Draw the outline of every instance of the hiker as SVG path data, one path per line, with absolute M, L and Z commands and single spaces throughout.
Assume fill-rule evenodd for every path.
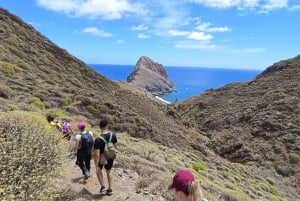
M 74 133 L 68 120 L 66 119 L 65 118 L 62 122 L 62 129 L 63 137 L 68 140 L 69 140 L 71 139 L 71 135 Z
M 106 119 L 102 119 L 99 124 L 101 132 L 101 135 L 95 139 L 94 149 L 95 153 L 95 163 L 97 166 L 97 175 L 99 182 L 101 186 L 100 190 L 100 194 L 106 192 L 107 195 L 111 195 L 113 194 L 112 185 L 112 170 L 114 162 L 116 158 L 116 152 L 117 145 L 116 147 L 117 139 L 116 134 L 110 131 L 108 127 L 108 120 Z M 102 173 L 103 166 L 106 170 L 108 184 L 108 188 L 106 189 L 104 185 L 103 172 Z
M 173 182 L 169 185 L 168 189 L 174 189 L 175 191 L 175 200 L 178 201 L 203 201 L 207 199 L 202 199 L 202 193 L 201 191 L 199 182 L 195 180 L 195 179 L 192 173 L 188 170 L 181 170 L 177 172 L 173 178 Z
M 75 138 L 75 148 L 77 151 L 77 156 L 76 165 L 77 163 L 82 171 L 82 174 L 86 177 L 83 179 L 87 180 L 90 175 L 90 170 L 91 166 L 90 165 L 92 149 L 93 149 L 93 135 L 91 131 L 86 131 L 86 127 L 84 122 L 79 122 L 77 125 L 78 128 L 80 132 L 80 134 L 76 135 Z
M 55 121 L 55 119 L 52 115 L 48 115 L 46 118 L 47 118 L 48 124 L 46 127 L 48 129 L 56 128 L 58 131 L 61 131 L 61 124 L 57 121 Z

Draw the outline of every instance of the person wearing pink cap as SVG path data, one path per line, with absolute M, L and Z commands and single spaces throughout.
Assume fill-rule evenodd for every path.
M 91 164 L 90 166 L 92 147 L 93 149 L 93 135 L 91 131 L 86 131 L 86 127 L 84 122 L 79 122 L 77 125 L 77 127 L 80 132 L 80 133 L 75 136 L 75 148 L 77 151 L 77 158 L 76 163 L 80 168 L 82 172 L 82 174 L 86 177 L 83 179 L 87 180 L 90 176 L 90 172 Z
M 174 189 L 175 191 L 175 200 L 178 201 L 201 201 L 202 199 L 202 191 L 201 191 L 199 182 L 195 180 L 195 179 L 192 173 L 188 170 L 181 170 L 177 172 L 173 178 L 173 182 L 169 185 L 168 189 Z

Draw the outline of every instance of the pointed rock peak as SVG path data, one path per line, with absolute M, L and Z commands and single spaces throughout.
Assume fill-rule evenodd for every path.
M 144 56 L 143 56 L 141 57 L 140 57 L 132 73 L 127 77 L 127 81 L 136 85 L 142 89 L 144 91 L 153 95 L 157 95 L 167 93 L 173 91 L 173 83 L 169 78 L 165 69 L 162 64 L 155 62 L 148 57 Z

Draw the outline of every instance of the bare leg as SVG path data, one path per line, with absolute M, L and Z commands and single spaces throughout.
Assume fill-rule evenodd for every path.
M 101 168 L 97 168 L 97 177 L 99 182 L 102 188 L 103 185 L 104 187 L 103 174 L 102 169 Z
M 111 170 L 106 170 L 108 183 L 108 189 L 111 189 L 112 185 L 112 170 L 110 169 Z

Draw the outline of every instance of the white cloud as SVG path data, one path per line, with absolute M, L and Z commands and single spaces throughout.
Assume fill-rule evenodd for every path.
M 90 27 L 86 28 L 82 31 L 85 33 L 89 33 L 97 36 L 104 37 L 111 37 L 112 35 L 112 34 L 99 29 L 95 27 Z
M 176 48 L 185 49 L 196 49 L 206 51 L 211 51 L 217 48 L 217 46 L 213 44 L 208 43 L 204 43 L 197 41 L 193 41 L 190 40 L 186 41 L 182 41 L 178 42 L 175 46 Z
M 300 10 L 300 5 L 295 5 L 293 6 L 292 6 L 288 9 L 291 11 L 295 11 Z
M 141 33 L 137 35 L 137 38 L 144 39 L 149 38 L 149 36 Z
M 184 6 L 185 1 L 163 0 L 145 0 L 149 2 L 148 3 L 147 5 L 149 10 L 149 15 L 147 19 L 146 19 L 148 23 L 151 23 L 154 29 L 163 31 L 164 32 L 165 30 L 177 28 L 186 25 L 186 21 L 189 16 L 189 15 L 186 9 L 188 9 L 185 4 Z
M 186 31 L 182 31 L 171 29 L 172 30 L 168 30 L 167 33 L 168 35 L 173 36 L 185 36 L 189 34 L 190 33 Z
M 123 40 L 117 40 L 116 43 L 119 44 L 125 44 L 127 42 Z
M 236 6 L 241 2 L 238 0 L 191 0 L 191 1 L 196 3 L 201 4 L 207 7 L 218 8 L 223 9 L 232 7 Z
M 78 5 L 74 0 L 38 0 L 37 3 L 39 6 L 47 8 L 47 9 L 56 11 L 61 12 L 71 13 L 75 10 L 77 9 Z
M 143 13 L 144 9 L 142 8 L 142 4 L 138 4 L 130 3 L 126 0 L 38 0 L 38 5 L 47 9 L 66 13 L 75 16 L 79 17 L 98 18 L 108 20 L 120 19 L 124 15 L 132 13 Z
M 262 5 L 261 8 L 262 11 L 267 12 L 274 10 L 285 8 L 289 7 L 288 6 L 288 0 L 265 0 L 265 4 Z
M 148 27 L 146 26 L 141 24 L 141 25 L 136 26 L 132 27 L 132 30 L 137 31 L 144 31 L 148 30 Z
M 211 32 L 228 32 L 232 30 L 228 27 L 211 27 L 211 24 L 207 22 L 206 22 L 204 23 L 203 23 L 197 26 L 196 28 L 198 31 Z
M 206 42 L 210 41 L 213 37 L 213 36 L 209 34 L 205 34 L 204 32 L 196 32 L 194 31 L 190 33 L 187 37 L 189 39 L 201 41 L 206 41 Z
M 254 9 L 260 12 L 267 12 L 288 7 L 288 0 L 188 0 L 191 2 L 203 5 L 207 7 L 221 9 L 237 8 L 239 10 L 254 10 Z

